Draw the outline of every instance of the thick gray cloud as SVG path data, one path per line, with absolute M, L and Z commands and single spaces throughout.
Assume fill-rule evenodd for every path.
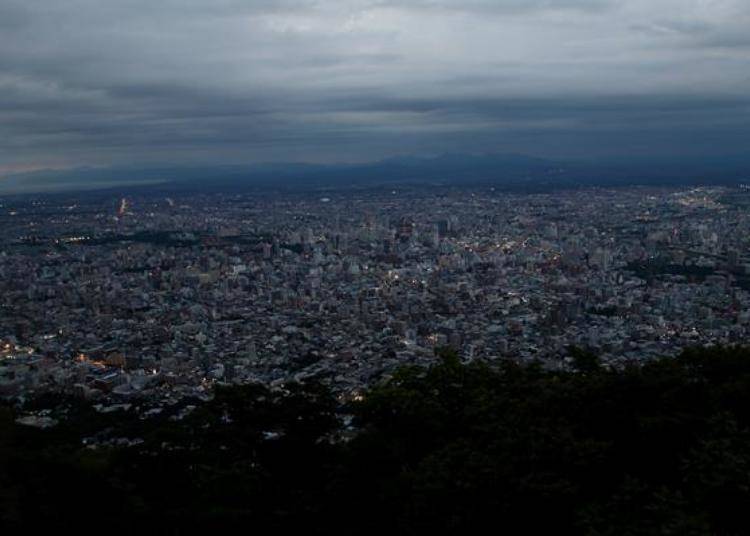
M 134 163 L 233 163 L 278 160 L 337 161 L 367 160 L 402 152 L 509 151 L 572 157 L 643 154 L 726 154 L 750 151 L 750 2 L 741 0 L 163 0 L 0 0 L 0 172 L 35 168 Z

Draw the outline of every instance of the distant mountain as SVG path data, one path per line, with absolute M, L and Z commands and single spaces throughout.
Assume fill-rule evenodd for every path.
M 612 159 L 585 161 L 553 160 L 518 154 L 444 154 L 430 157 L 404 155 L 364 164 L 337 164 L 275 163 L 247 165 L 84 168 L 64 170 L 48 170 L 12 175 L 0 179 L 0 194 L 106 189 L 126 187 L 201 190 L 265 188 L 304 190 L 348 187 L 361 188 L 391 187 L 395 184 L 406 186 L 433 185 L 492 185 L 500 187 L 533 190 L 590 186 L 619 186 L 635 184 L 668 185 L 678 184 L 733 183 L 750 180 L 750 157 L 744 155 L 719 158 Z

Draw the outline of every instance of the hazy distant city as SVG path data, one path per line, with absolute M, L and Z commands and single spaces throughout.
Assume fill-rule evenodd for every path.
M 596 188 L 532 194 L 502 192 L 489 188 L 438 188 L 428 192 L 392 189 L 314 194 L 263 195 L 258 193 L 109 196 L 105 194 L 5 198 L 0 206 L 0 396 L 18 401 L 50 390 L 94 401 L 102 412 L 128 403 L 137 406 L 144 418 L 172 407 L 177 419 L 192 399 L 209 399 L 214 385 L 260 382 L 273 385 L 313 378 L 329 385 L 342 400 L 383 379 L 403 364 L 433 364 L 437 348 L 452 347 L 465 360 L 539 362 L 548 369 L 568 367 L 570 345 L 592 351 L 611 367 L 676 353 L 688 346 L 730 344 L 746 340 L 750 326 L 750 222 L 747 191 L 741 188 Z M 26 417 L 42 425 L 49 422 L 39 415 Z

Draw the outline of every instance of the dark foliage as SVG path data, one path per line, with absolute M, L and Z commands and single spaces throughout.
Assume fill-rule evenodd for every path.
M 16 425 L 11 410 L 0 410 L 0 520 L 14 533 L 44 527 L 75 527 L 85 532 L 127 532 L 181 534 L 210 530 L 301 530 L 307 533 L 472 534 L 490 527 L 504 534 L 663 535 L 748 534 L 750 503 L 750 350 L 732 348 L 687 351 L 680 356 L 618 371 L 606 370 L 593 355 L 574 349 L 575 372 L 549 372 L 538 366 L 463 364 L 449 352 L 432 369 L 405 368 L 352 407 L 340 408 L 324 387 L 294 384 L 279 392 L 258 386 L 224 388 L 184 420 L 152 422 L 102 416 L 83 407 L 71 407 L 67 421 L 45 432 Z M 84 449 L 79 438 L 102 426 L 138 434 L 145 442 L 132 448 Z M 355 432 L 349 441 L 341 423 L 341 411 L 355 414 Z

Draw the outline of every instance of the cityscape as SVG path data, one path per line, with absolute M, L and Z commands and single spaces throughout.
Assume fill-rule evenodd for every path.
M 416 536 L 426 535 L 743 536 L 750 534 L 750 147 L 750 0 L 0 0 L 0 536 L 58 533 L 163 536 L 261 534 Z
M 536 194 L 511 193 L 488 188 L 444 188 L 426 194 L 409 189 L 275 195 L 210 193 L 162 197 L 152 195 L 7 198 L 2 201 L 0 262 L 0 395 L 18 401 L 49 391 L 79 397 L 106 412 L 133 405 L 144 419 L 167 411 L 180 418 L 195 400 L 210 400 L 214 386 L 259 382 L 273 386 L 315 379 L 330 387 L 344 401 L 408 364 L 430 366 L 441 348 L 452 348 L 466 361 L 539 363 L 550 370 L 570 368 L 572 346 L 593 352 L 614 369 L 698 346 L 732 345 L 747 340 L 750 323 L 750 231 L 746 189 L 721 187 L 671 188 L 595 188 Z M 48 409 L 18 419 L 41 427 L 55 423 Z

